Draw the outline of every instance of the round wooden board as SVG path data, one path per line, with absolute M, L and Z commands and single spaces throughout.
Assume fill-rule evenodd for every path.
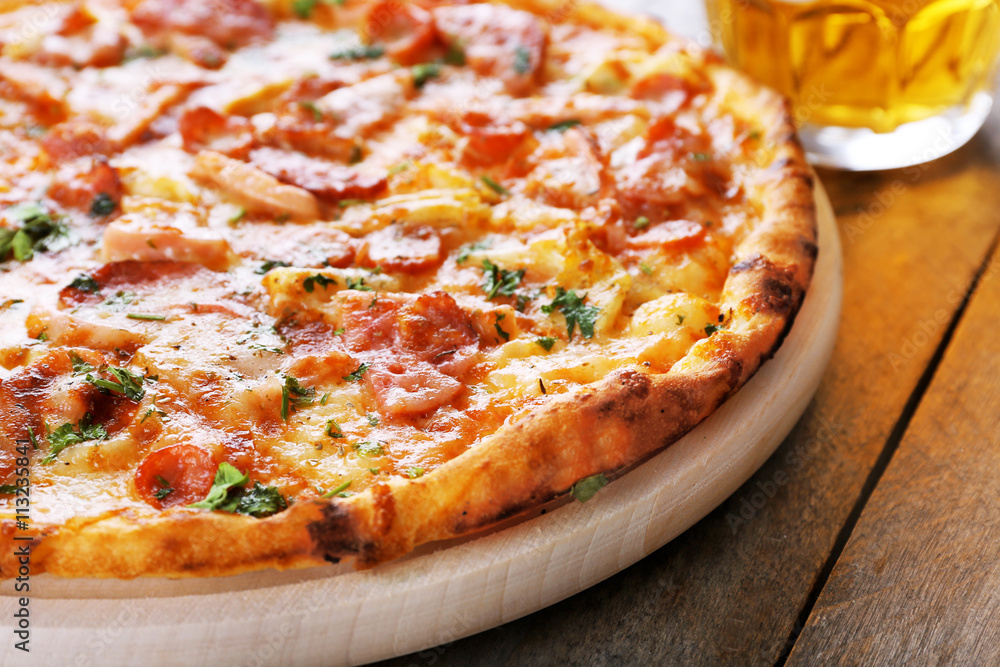
M 803 413 L 817 387 L 831 353 L 838 328 L 842 288 L 842 260 L 835 219 L 825 193 L 817 187 L 821 248 L 814 280 L 794 327 L 779 352 L 749 383 L 710 418 L 665 451 L 609 484 L 588 503 L 566 502 L 548 512 L 479 537 L 431 547 L 371 571 L 357 572 L 344 565 L 281 573 L 270 571 L 219 579 L 181 580 L 68 580 L 44 575 L 30 578 L 31 654 L 14 650 L 11 617 L 5 617 L 4 664 L 118 665 L 135 663 L 193 665 L 341 665 L 362 663 L 424 649 L 505 623 L 566 598 L 628 567 L 687 529 L 727 498 L 766 461 Z M 13 581 L 3 584 L 6 609 L 13 609 Z

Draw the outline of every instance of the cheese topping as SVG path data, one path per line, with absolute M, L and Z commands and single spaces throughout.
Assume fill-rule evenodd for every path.
M 426 7 L 427 3 L 148 0 L 5 4 L 0 19 L 0 412 L 0 481 L 13 479 L 18 443 L 31 441 L 32 510 L 43 524 L 125 510 L 143 517 L 217 496 L 204 507 L 264 515 L 289 500 L 362 491 L 378 479 L 426 475 L 538 406 L 625 367 L 662 373 L 726 321 L 717 304 L 730 264 L 731 249 L 757 222 L 740 169 L 727 156 L 759 150 L 760 134 L 713 101 L 711 83 L 697 72 L 708 55 L 680 43 L 653 44 L 613 28 L 593 28 L 491 4 Z M 239 473 L 281 494 L 281 502 L 225 503 Z

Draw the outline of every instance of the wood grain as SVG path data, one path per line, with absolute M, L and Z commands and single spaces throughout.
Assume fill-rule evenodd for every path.
M 821 173 L 837 212 L 844 244 L 846 280 L 842 330 L 829 370 L 807 415 L 771 460 L 721 507 L 665 548 L 609 580 L 558 605 L 498 629 L 456 643 L 393 661 L 388 665 L 613 664 L 773 664 L 792 646 L 801 614 L 894 429 L 1000 228 L 1000 113 L 995 109 L 986 129 L 963 150 L 928 165 L 878 174 Z
M 789 660 L 793 666 L 850 662 L 854 664 L 1000 664 L 1000 500 L 1000 341 L 1000 258 L 994 257 L 985 269 L 982 282 L 964 314 L 950 346 L 921 405 L 842 554 Z

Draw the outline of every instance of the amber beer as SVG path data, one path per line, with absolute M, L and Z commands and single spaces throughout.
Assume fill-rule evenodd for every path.
M 852 128 L 869 128 L 878 133 L 892 132 L 902 124 L 919 121 L 965 107 L 987 96 L 993 84 L 994 66 L 1000 46 L 1000 0 L 823 0 L 798 2 L 777 0 L 707 0 L 713 35 L 734 64 L 793 99 L 798 122 Z

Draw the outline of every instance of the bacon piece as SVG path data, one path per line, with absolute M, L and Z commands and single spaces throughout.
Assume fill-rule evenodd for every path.
M 184 110 L 178 122 L 178 130 L 183 140 L 185 150 L 194 153 L 207 149 L 232 157 L 243 159 L 247 157 L 254 143 L 253 129 L 249 121 L 239 116 L 225 116 L 207 107 L 199 106 Z
M 147 34 L 157 36 L 174 31 L 190 35 L 204 36 L 225 49 L 270 40 L 274 29 L 273 19 L 261 3 L 251 0 L 215 0 L 208 2 L 201 0 L 141 0 L 132 13 L 132 21 Z
M 495 77 L 502 81 L 510 93 L 517 96 L 529 95 L 537 84 L 543 65 L 548 36 L 537 17 L 527 12 L 492 4 L 473 4 L 437 7 L 432 12 L 437 32 L 441 40 L 451 47 L 464 50 L 466 63 L 480 75 Z
M 166 39 L 166 43 L 171 52 L 198 66 L 208 69 L 220 69 L 227 61 L 230 53 L 209 38 L 198 35 L 193 35 L 178 33 L 172 33 Z
M 96 67 L 107 67 L 119 64 L 123 59 L 128 42 L 117 26 L 113 27 L 107 22 L 100 21 L 79 1 L 62 20 L 61 26 L 51 34 L 44 36 L 39 51 L 31 58 L 38 63 L 50 66 Z
M 165 261 L 198 264 L 214 271 L 224 271 L 228 269 L 233 259 L 229 245 L 225 238 L 207 228 L 174 225 L 161 223 L 139 214 L 126 214 L 111 222 L 105 229 L 103 236 L 103 253 L 106 260 L 112 262 L 133 260 L 146 262 Z
M 685 248 L 700 242 L 704 239 L 706 232 L 705 227 L 699 223 L 687 220 L 673 220 L 654 225 L 645 232 L 627 239 L 626 244 L 628 248 L 645 249 L 653 248 L 672 249 Z
M 107 136 L 105 127 L 92 120 L 82 117 L 74 117 L 52 127 L 42 140 L 42 144 L 51 158 L 56 161 L 66 161 L 90 155 L 101 155 L 106 156 L 115 152 L 115 147 Z
M 215 151 L 202 150 L 198 154 L 192 176 L 210 181 L 242 202 L 251 210 L 278 215 L 288 215 L 295 219 L 314 220 L 319 219 L 319 208 L 315 197 L 309 192 L 301 188 L 285 184 L 255 166 L 227 157 Z
M 457 117 L 449 118 L 449 125 L 456 131 L 469 139 L 462 155 L 463 162 L 473 165 L 491 165 L 509 160 L 532 132 L 522 121 L 501 118 L 485 112 L 470 110 Z
M 444 256 L 441 238 L 436 230 L 428 226 L 413 226 L 391 225 L 366 236 L 358 252 L 357 263 L 361 266 L 370 268 L 379 267 L 391 272 L 416 273 L 435 267 L 443 260 Z
M 297 113 L 286 113 L 276 116 L 272 125 L 256 132 L 256 140 L 261 144 L 305 153 L 311 155 L 345 162 L 353 158 L 359 149 L 355 139 L 341 136 L 337 133 L 337 126 L 324 120 L 316 121 L 312 112 L 300 106 Z
M 587 132 L 578 128 L 571 128 L 541 146 L 530 159 L 538 165 L 526 178 L 525 185 L 527 194 L 553 206 L 564 208 L 582 209 L 588 206 L 595 206 L 602 197 L 606 197 L 613 188 L 613 182 L 607 172 L 606 163 L 599 151 L 596 140 Z
M 366 42 L 376 42 L 385 47 L 387 55 L 395 61 L 407 66 L 429 61 L 428 53 L 435 41 L 434 23 L 430 13 L 416 5 L 409 3 L 400 3 L 396 0 L 378 0 L 368 5 L 362 18 L 359 31 Z
M 15 98 L 30 103 L 42 122 L 53 125 L 66 117 L 65 99 L 68 89 L 66 82 L 49 68 L 26 62 L 20 62 L 7 59 L 0 59 L 0 82 L 5 82 L 13 92 Z
M 159 449 L 148 455 L 137 468 L 134 479 L 136 490 L 143 500 L 157 509 L 186 505 L 203 500 L 212 487 L 217 466 L 209 452 L 199 446 L 184 444 L 178 444 Z
M 478 339 L 467 315 L 448 294 L 441 292 L 420 296 L 414 299 L 401 295 L 379 295 L 374 304 L 368 293 L 348 291 L 340 294 L 345 343 L 350 351 L 371 366 L 364 376 L 382 410 L 391 416 L 411 416 L 429 413 L 453 399 L 461 390 L 462 384 L 456 379 L 471 367 L 478 353 Z
M 317 100 L 314 105 L 323 113 L 342 120 L 336 130 L 336 135 L 350 140 L 367 135 L 371 131 L 392 121 L 399 115 L 407 101 L 412 95 L 414 90 L 412 76 L 408 70 L 401 70 L 396 72 L 380 75 L 353 85 L 340 88 Z
M 354 264 L 356 242 L 351 236 L 340 230 L 320 226 L 254 222 L 243 226 L 229 234 L 230 244 L 237 255 L 262 261 L 268 260 L 281 262 L 289 266 L 305 268 L 318 268 L 324 266 L 344 268 Z
M 363 173 L 354 168 L 335 164 L 293 152 L 270 148 L 256 149 L 250 155 L 251 162 L 265 172 L 284 182 L 297 186 L 314 194 L 331 200 L 352 199 L 367 199 L 375 196 L 385 189 L 387 181 L 385 175 L 373 175 Z
M 99 195 L 106 195 L 117 207 L 122 195 L 122 186 L 116 169 L 108 164 L 107 158 L 102 157 L 84 158 L 65 165 L 57 172 L 48 191 L 48 197 L 67 207 L 91 211 L 95 198 Z
M 59 300 L 62 308 L 73 308 L 86 304 L 95 305 L 102 302 L 108 295 L 128 291 L 143 294 L 169 293 L 179 282 L 195 280 L 205 270 L 196 265 L 169 261 L 152 262 L 124 261 L 105 264 L 87 274 L 97 283 L 99 289 L 97 293 L 70 286 L 65 287 L 60 291 Z M 205 272 L 205 276 L 212 275 Z

